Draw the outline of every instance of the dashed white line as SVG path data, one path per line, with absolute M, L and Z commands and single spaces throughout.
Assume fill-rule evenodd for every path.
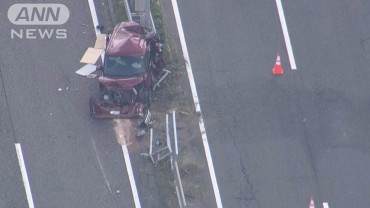
M 122 145 L 122 148 L 125 162 L 130 183 L 134 200 L 136 208 L 141 208 L 141 206 L 140 202 L 136 185 L 132 168 L 130 158 L 127 147 L 126 145 Z
M 323 203 L 323 208 L 329 208 L 329 204 L 326 202 Z
M 31 190 L 29 181 L 25 164 L 21 147 L 22 146 L 18 143 L 16 143 L 15 146 L 19 164 L 23 182 L 25 189 L 27 199 L 29 208 L 34 208 L 34 204 Z
M 217 206 L 219 208 L 223 208 L 222 203 L 217 182 L 217 180 L 214 168 L 210 150 L 206 132 L 204 124 L 199 101 L 196 88 L 190 60 L 188 52 L 184 34 L 181 20 L 178 7 L 176 0 L 172 0 L 172 3 L 175 17 L 178 31 L 181 45 L 183 54 L 186 64 L 186 68 L 193 97 L 196 112 L 200 115 L 199 121 L 199 125 L 201 133 L 203 144 L 205 150 L 205 154 L 207 159 L 208 166 L 211 179 L 215 197 Z
M 295 60 L 292 47 L 288 30 L 286 22 L 282 4 L 281 0 L 276 0 L 276 3 L 280 20 L 282 28 L 286 46 L 290 62 L 291 68 L 292 70 L 296 70 L 297 69 Z

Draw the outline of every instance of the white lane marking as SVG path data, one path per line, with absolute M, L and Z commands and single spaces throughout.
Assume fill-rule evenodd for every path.
M 93 20 L 94 28 L 94 29 L 96 36 L 100 35 L 101 33 L 99 29 L 97 29 L 97 27 L 99 24 L 98 20 L 95 6 L 94 1 L 95 0 L 88 0 L 90 10 L 92 19 Z M 101 53 L 101 58 L 102 62 L 104 62 L 104 58 L 105 52 L 104 50 L 102 54 Z
M 137 208 L 141 208 L 140 200 L 139 199 L 136 185 L 133 172 L 129 155 L 128 150 L 126 145 L 122 145 L 123 154 L 130 183 L 134 200 L 135 206 Z M 94 26 L 94 29 L 96 36 L 100 34 L 102 33 L 95 27 L 99 24 L 95 7 L 94 2 L 93 0 L 88 0 L 91 14 Z M 102 58 L 102 63 L 104 60 L 104 51 L 101 56 Z
M 100 30 L 97 29 L 96 26 L 99 25 L 96 11 L 95 7 L 94 0 L 88 0 L 90 10 L 94 26 L 95 33 L 97 34 L 101 34 Z
M 130 160 L 130 158 L 127 147 L 126 145 L 122 145 L 122 148 L 124 157 L 127 170 L 127 171 L 129 178 L 130 184 L 132 191 L 133 196 L 136 208 L 141 208 L 141 206 L 140 202 L 136 185 L 132 168 Z
M 323 203 L 323 208 L 329 208 L 329 204 L 326 202 Z
M 172 0 L 172 3 L 175 17 L 183 54 L 186 64 L 186 68 L 193 97 L 196 112 L 200 115 L 199 121 L 199 125 L 201 133 L 204 148 L 210 174 L 213 188 L 216 201 L 218 208 L 222 208 L 223 207 L 217 181 L 210 150 L 206 132 L 204 124 L 199 101 L 196 88 L 190 60 L 187 47 L 180 16 L 178 6 L 176 0 Z
M 139 196 L 137 189 L 135 180 L 133 172 L 129 154 L 128 150 L 127 145 L 131 136 L 131 132 L 129 128 L 131 128 L 132 124 L 130 120 L 128 120 L 114 119 L 114 130 L 116 135 L 117 141 L 121 144 L 122 148 L 127 171 L 127 173 L 129 177 L 130 184 L 135 205 L 136 208 L 141 208 Z
M 281 1 L 282 0 L 276 0 L 276 3 L 280 20 L 282 29 L 288 54 L 290 62 L 291 68 L 292 70 L 296 70 L 297 69 L 295 60 L 292 47 L 288 30 L 284 14 L 283 7 Z
M 19 164 L 23 182 L 25 189 L 27 199 L 29 208 L 34 208 L 34 204 L 31 190 L 29 181 L 25 164 L 23 156 L 23 154 L 20 143 L 16 143 L 15 146 Z

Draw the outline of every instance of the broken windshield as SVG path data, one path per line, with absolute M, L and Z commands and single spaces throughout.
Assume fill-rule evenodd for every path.
M 145 56 L 143 55 L 141 56 L 106 56 L 105 61 L 104 71 L 104 75 L 109 76 L 122 76 L 126 77 L 135 76 L 142 74 L 145 72 Z

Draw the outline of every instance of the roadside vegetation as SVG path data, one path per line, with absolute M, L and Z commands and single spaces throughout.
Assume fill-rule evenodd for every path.
M 178 163 L 184 191 L 188 207 L 199 207 L 202 200 L 203 192 L 207 191 L 203 178 L 207 168 L 204 158 L 201 141 L 199 137 L 199 130 L 197 126 L 198 118 L 194 112 L 191 94 L 185 94 L 184 85 L 188 85 L 187 74 L 185 68 L 185 61 L 177 50 L 171 37 L 166 34 L 165 30 L 166 26 L 163 21 L 163 17 L 160 0 L 153 0 L 151 6 L 151 10 L 157 32 L 165 43 L 165 58 L 167 66 L 166 68 L 172 72 L 171 77 L 167 79 L 160 91 L 156 92 L 160 94 L 158 102 L 153 106 L 162 119 L 166 113 L 176 109 L 177 115 L 179 146 L 180 151 Z M 163 184 L 168 186 L 165 190 L 168 194 L 172 194 L 173 197 L 169 199 L 167 205 L 170 207 L 177 207 L 178 203 L 173 182 L 173 177 L 170 167 L 170 161 L 161 163 L 157 168 Z
M 112 18 L 113 17 L 114 17 L 114 21 L 118 22 L 127 21 L 128 21 L 128 17 L 127 13 L 125 9 L 124 1 L 122 0 L 107 0 L 111 2 L 109 4 L 111 8 L 109 9 L 113 10 Z
M 171 71 L 170 79 L 165 80 L 164 85 L 166 86 L 161 89 L 161 98 L 167 101 L 168 105 L 167 108 L 169 109 L 186 107 L 185 99 L 184 94 L 180 87 L 178 83 L 180 76 L 186 75 L 184 70 L 179 70 L 184 68 L 184 65 L 179 58 L 179 56 L 175 49 L 174 45 L 172 41 L 171 37 L 167 36 L 163 19 L 162 9 L 161 9 L 159 0 L 153 0 L 151 4 L 151 10 L 155 27 L 160 38 L 164 43 L 164 56 L 166 63 L 166 69 Z

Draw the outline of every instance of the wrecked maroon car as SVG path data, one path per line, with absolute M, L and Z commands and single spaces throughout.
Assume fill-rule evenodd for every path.
M 130 118 L 142 116 L 149 107 L 151 102 L 151 93 L 159 83 L 169 72 L 164 69 L 163 49 L 159 39 L 156 34 L 149 29 L 145 28 L 137 23 L 131 22 L 122 22 L 115 27 L 112 33 L 107 35 L 106 40 L 107 44 L 104 57 L 103 66 L 99 66 L 98 69 L 102 70 L 102 76 L 98 77 L 101 94 L 101 99 L 91 98 L 89 103 L 91 116 L 97 118 Z

